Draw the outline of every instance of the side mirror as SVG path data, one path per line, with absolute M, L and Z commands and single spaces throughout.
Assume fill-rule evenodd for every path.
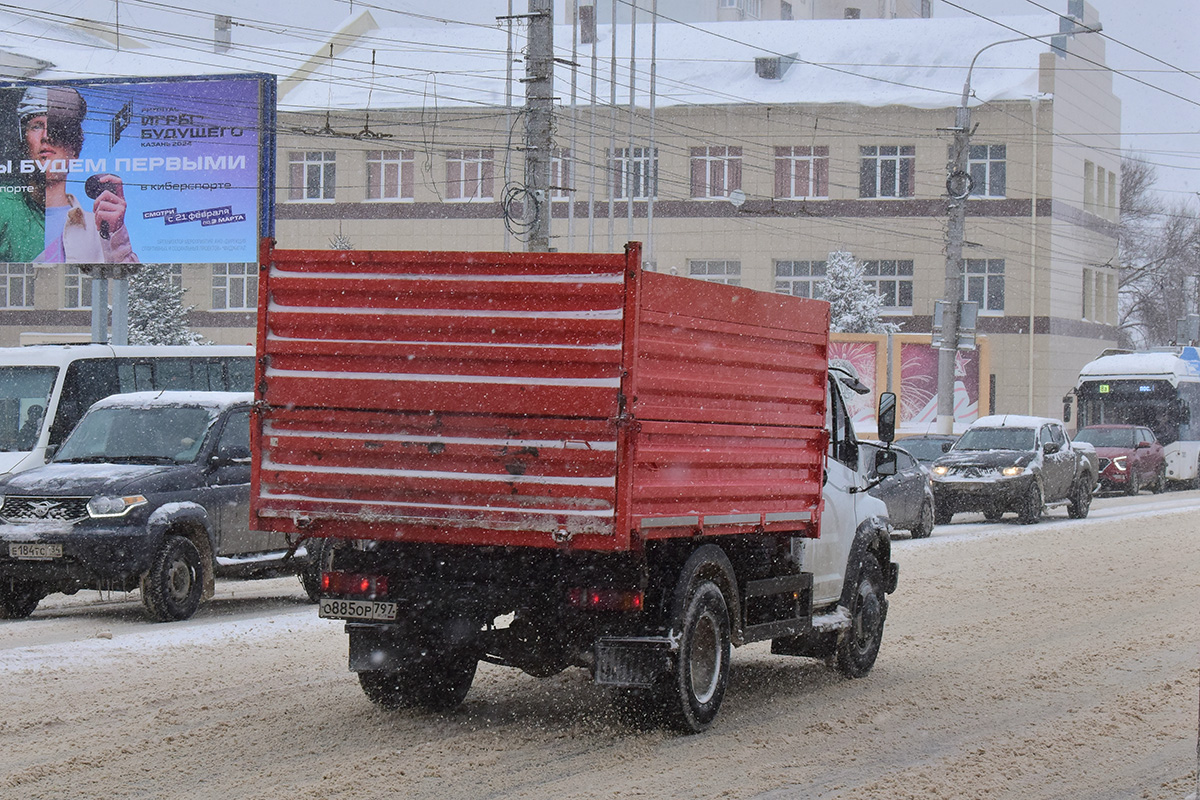
M 876 451 L 874 471 L 876 475 L 880 477 L 887 477 L 897 474 L 897 456 L 896 452 L 889 449 L 881 449 Z
M 1148 449 L 1151 447 L 1151 443 L 1147 441 L 1140 441 L 1136 443 L 1135 449 Z
M 1063 422 L 1068 424 L 1071 420 L 1072 414 L 1072 398 L 1069 394 L 1063 397 Z
M 1043 446 L 1043 452 L 1047 455 L 1052 455 L 1057 453 L 1062 449 L 1059 443 L 1051 441 L 1052 442 L 1046 442 Z
M 951 450 L 953 446 L 953 442 L 946 441 L 941 444 L 941 449 L 942 453 L 947 453 Z
M 56 453 L 60 446 L 56 444 L 51 444 L 46 447 L 45 451 L 44 460 L 47 462 L 51 461 L 53 457 Z
M 896 408 L 896 394 L 889 392 L 885 392 L 880 394 L 877 421 L 877 434 L 880 441 L 891 443 L 895 438 Z M 893 456 L 893 471 L 894 475 L 894 453 Z

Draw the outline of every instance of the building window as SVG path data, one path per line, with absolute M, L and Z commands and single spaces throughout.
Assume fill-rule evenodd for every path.
M 741 147 L 711 146 L 691 148 L 691 197 L 696 198 L 708 199 L 727 198 L 732 191 L 741 189 L 742 151 Z
M 964 300 L 976 302 L 980 313 L 1000 313 L 1004 311 L 1005 288 L 1004 277 L 1005 259 L 966 259 L 964 273 Z
M 1117 173 L 1114 171 L 1108 171 L 1108 180 L 1107 206 L 1110 217 L 1115 218 L 1119 217 L 1119 203 Z
M 888 197 L 914 197 L 915 146 L 862 146 L 860 150 L 860 198 Z
M 0 307 L 13 308 L 34 307 L 34 266 L 30 264 L 10 264 L 0 264 Z
M 863 262 L 865 281 L 874 286 L 881 298 L 884 310 L 899 311 L 911 311 L 913 306 L 913 284 L 914 264 L 913 260 L 873 260 Z
M 782 0 L 781 1 L 780 19 L 785 21 L 794 19 L 792 3 Z
M 491 201 L 494 196 L 494 180 L 493 151 L 489 149 L 466 149 L 450 151 L 447 155 L 446 168 L 446 200 L 451 201 L 467 202 L 474 201 Z
M 77 266 L 66 265 L 64 279 L 64 308 L 71 309 L 86 309 L 91 308 L 92 292 L 92 279 L 90 275 L 86 274 Z
M 1085 210 L 1092 210 L 1095 204 L 1096 190 L 1096 168 L 1094 163 L 1089 160 L 1084 160 L 1084 186 L 1083 203 Z
M 775 197 L 788 199 L 828 198 L 829 150 L 827 146 L 775 147 Z
M 366 154 L 366 200 L 412 200 L 414 183 L 414 150 L 368 150 Z
M 609 152 L 608 160 L 611 179 L 610 190 L 614 199 L 646 199 L 657 196 L 658 174 L 658 150 L 642 147 L 619 148 Z
M 689 273 L 692 277 L 702 279 L 711 282 L 735 286 L 741 286 L 740 261 L 732 260 L 689 260 Z
M 229 263 L 225 264 L 214 264 L 212 270 L 212 310 L 252 310 L 257 308 L 258 303 L 257 280 L 258 267 L 255 263 Z
M 568 148 L 554 148 L 552 153 L 550 175 L 550 196 L 553 201 L 568 201 L 573 194 L 573 179 L 574 175 L 573 162 Z
M 826 277 L 826 264 L 825 260 L 815 261 L 802 261 L 776 260 L 775 265 L 775 292 L 804 298 L 825 299 L 819 288 Z
M 335 196 L 336 174 L 336 153 L 332 151 L 306 151 L 304 152 L 291 152 L 289 156 L 290 181 L 289 192 L 289 201 L 310 201 L 333 200 Z
M 1006 145 L 971 145 L 969 149 L 968 169 L 972 182 L 971 196 L 1001 198 L 1006 196 Z
M 182 276 L 183 268 L 182 264 L 167 264 L 160 267 L 168 274 L 171 287 L 177 290 L 183 290 L 183 278 Z

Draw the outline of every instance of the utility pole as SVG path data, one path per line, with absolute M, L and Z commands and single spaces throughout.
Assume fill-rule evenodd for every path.
M 1056 37 L 1065 37 L 1069 35 L 1100 32 L 1103 26 L 1086 27 L 1078 20 L 1061 16 L 1060 30 L 1053 33 L 1023 36 L 991 43 L 978 50 L 970 62 L 953 128 L 954 138 L 946 185 L 948 201 L 948 216 L 945 273 L 941 339 L 938 355 L 937 390 L 937 432 L 947 434 L 953 434 L 955 370 L 960 334 L 961 308 L 963 297 L 962 253 L 965 236 L 966 205 L 972 189 L 969 167 L 969 152 L 971 133 L 971 112 L 968 104 L 971 92 L 971 77 L 978 57 L 988 49 L 1003 44 Z
M 527 246 L 527 252 L 549 252 L 551 204 L 549 191 L 552 153 L 553 79 L 554 66 L 553 47 L 553 0 L 529 0 L 529 42 L 526 57 L 525 183 L 526 203 L 532 203 L 534 210 Z

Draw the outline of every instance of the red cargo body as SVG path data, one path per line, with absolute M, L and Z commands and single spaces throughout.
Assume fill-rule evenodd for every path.
M 266 250 L 261 282 L 252 514 L 260 529 L 308 535 L 407 541 L 625 551 L 653 538 L 765 531 L 817 536 L 824 468 L 828 304 L 642 271 L 636 242 L 621 255 Z

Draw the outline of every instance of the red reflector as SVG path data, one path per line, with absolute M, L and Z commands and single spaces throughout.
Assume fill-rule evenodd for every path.
M 641 611 L 644 604 L 644 593 L 637 590 L 595 589 L 571 588 L 568 592 L 568 604 L 577 609 L 600 611 Z
M 388 582 L 386 576 L 338 572 L 327 572 L 322 575 L 322 590 L 330 594 L 365 599 L 374 599 L 387 596 Z

